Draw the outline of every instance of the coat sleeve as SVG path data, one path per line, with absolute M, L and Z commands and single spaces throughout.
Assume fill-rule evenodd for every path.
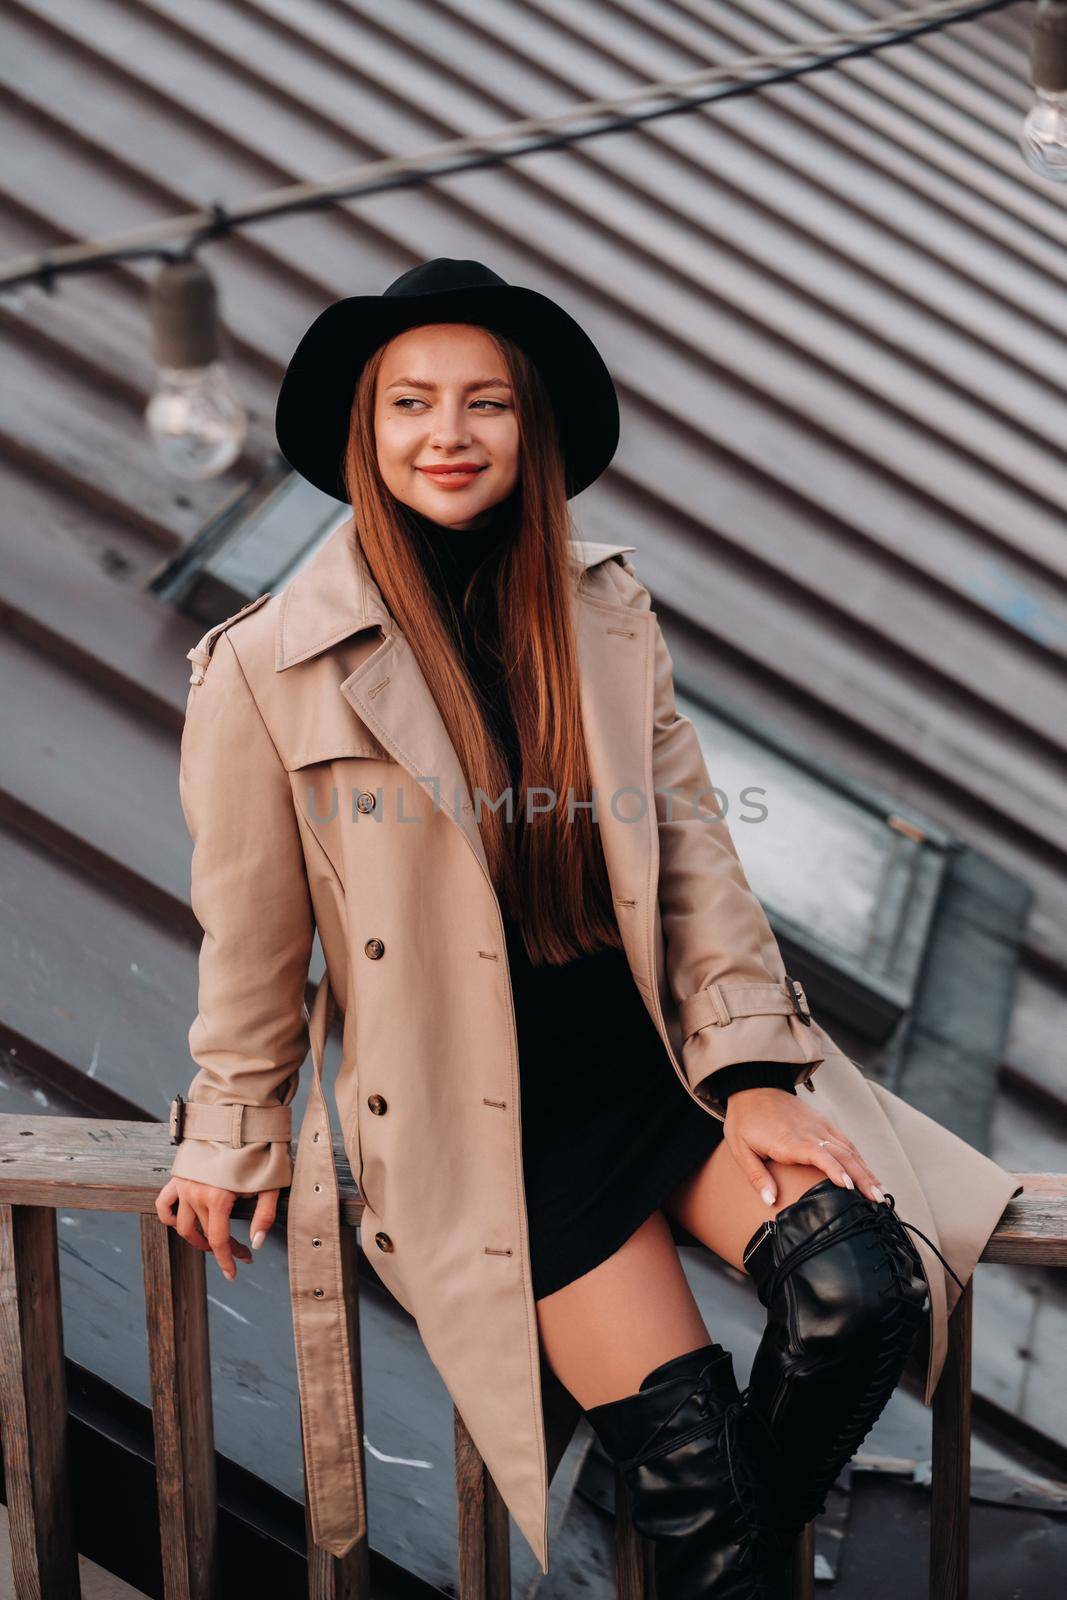
M 171 1168 L 172 1174 L 246 1193 L 289 1186 L 294 1171 L 289 1141 L 291 1113 L 269 1117 L 271 1139 L 244 1140 L 242 1107 L 289 1107 L 309 1045 L 308 1017 L 304 1001 L 314 934 L 314 916 L 289 780 L 246 681 L 232 641 L 220 634 L 201 682 L 190 689 L 181 747 L 179 786 L 182 808 L 192 840 L 191 904 L 203 932 L 199 961 L 198 1012 L 188 1034 L 191 1054 L 199 1069 L 189 1086 L 187 1112 L 195 1133 L 181 1138 Z M 195 1136 L 199 1106 L 233 1108 L 225 1138 Z
M 682 1065 L 691 1087 L 719 1116 L 725 1116 L 725 1101 L 710 1078 L 721 1069 L 743 1063 L 782 1063 L 792 1067 L 794 1084 L 806 1083 L 824 1058 L 822 1033 L 811 1017 L 802 988 L 787 979 L 782 955 L 761 903 L 749 886 L 725 819 L 720 815 L 696 730 L 690 720 L 676 710 L 672 658 L 653 612 L 654 682 L 653 773 L 660 856 L 658 895 L 665 943 L 666 976 L 678 1009 L 682 1036 Z M 624 603 L 636 610 L 652 612 L 651 597 L 629 560 L 607 563 Z

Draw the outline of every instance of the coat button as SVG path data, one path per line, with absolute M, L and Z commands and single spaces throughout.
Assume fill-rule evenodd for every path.
M 368 1098 L 367 1104 L 372 1112 L 377 1115 L 384 1115 L 387 1109 L 387 1103 L 384 1096 L 378 1093 L 372 1093 Z
M 394 1251 L 394 1245 L 389 1235 L 383 1232 L 379 1232 L 375 1234 L 375 1242 L 379 1249 L 386 1253 Z
M 379 938 L 371 938 L 366 941 L 364 948 L 365 954 L 372 959 L 380 959 L 384 952 L 384 942 Z
M 356 807 L 359 812 L 366 813 L 373 811 L 376 803 L 375 796 L 368 791 L 364 791 L 357 796 L 356 803 Z

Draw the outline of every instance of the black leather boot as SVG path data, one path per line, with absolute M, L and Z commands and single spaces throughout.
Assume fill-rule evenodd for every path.
M 761 1456 L 759 1515 L 763 1525 L 789 1546 L 806 1523 L 824 1510 L 827 1493 L 884 1408 L 899 1379 L 913 1341 L 931 1303 L 920 1257 L 896 1212 L 891 1194 L 882 1205 L 825 1178 L 760 1226 L 744 1249 L 744 1263 L 769 1314 L 744 1397 L 766 1426 L 752 1435 Z
M 644 1378 L 637 1393 L 584 1411 L 601 1444 L 623 1474 L 630 1491 L 633 1523 L 640 1534 L 653 1540 L 657 1600 L 779 1600 L 784 1567 L 779 1549 L 757 1523 L 752 1475 L 755 1453 L 747 1436 L 760 1419 L 746 1415 L 729 1352 L 715 1342 L 661 1364 Z

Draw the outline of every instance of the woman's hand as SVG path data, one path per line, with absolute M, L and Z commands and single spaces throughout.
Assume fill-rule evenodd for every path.
M 821 1114 L 808 1108 L 799 1097 L 777 1087 L 755 1087 L 730 1093 L 723 1133 L 738 1163 L 767 1205 L 774 1205 L 777 1195 L 775 1183 L 761 1157 L 789 1164 L 803 1164 L 818 1167 L 837 1184 L 849 1188 L 858 1188 L 870 1199 L 882 1203 L 885 1197 L 876 1179 L 844 1132 Z
M 160 1220 L 169 1226 L 175 1226 L 179 1235 L 199 1250 L 212 1252 L 225 1276 L 232 1282 L 236 1275 L 234 1256 L 249 1264 L 253 1259 L 251 1251 L 230 1234 L 230 1217 L 235 1201 L 242 1192 L 206 1185 L 186 1178 L 172 1177 L 159 1193 L 155 1205 Z M 260 1248 L 275 1220 L 279 1190 L 261 1191 L 250 1227 L 253 1248 Z

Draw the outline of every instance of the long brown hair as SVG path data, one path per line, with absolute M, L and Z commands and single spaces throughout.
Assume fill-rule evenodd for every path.
M 478 571 L 466 598 L 483 579 L 495 586 L 500 656 L 519 743 L 521 775 L 512 824 L 495 802 L 511 782 L 504 750 L 487 720 L 452 633 L 437 604 L 397 502 L 382 479 L 377 460 L 374 423 L 375 395 L 385 344 L 363 366 L 355 391 L 343 470 L 360 547 L 386 605 L 412 651 L 438 707 L 476 803 L 479 789 L 493 804 L 480 804 L 479 825 L 490 875 L 504 910 L 520 924 L 533 963 L 558 964 L 604 947 L 622 947 L 597 825 L 589 811 L 591 780 L 580 712 L 576 647 L 567 597 L 574 581 L 569 562 L 570 525 L 563 462 L 552 404 L 538 371 L 519 346 L 505 336 L 491 333 L 506 365 L 516 398 L 520 453 L 512 535 L 502 539 L 500 554 Z M 526 792 L 537 785 L 550 788 L 557 799 L 526 820 Z M 535 809 L 547 797 L 534 795 Z

